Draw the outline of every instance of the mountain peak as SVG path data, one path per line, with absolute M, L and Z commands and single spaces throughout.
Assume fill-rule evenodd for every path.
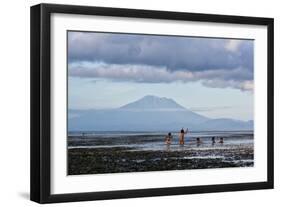
M 160 97 L 151 95 L 147 95 L 142 98 L 136 101 L 125 105 L 119 108 L 124 109 L 159 109 L 178 110 L 184 110 L 185 108 L 177 103 L 172 99 L 164 97 Z

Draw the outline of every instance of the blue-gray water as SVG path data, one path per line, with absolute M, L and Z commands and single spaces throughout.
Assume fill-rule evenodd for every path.
M 178 132 L 172 132 L 172 136 L 173 136 L 171 145 L 167 146 L 165 143 L 165 137 L 167 134 L 167 132 L 91 132 L 68 132 L 68 148 L 104 148 L 125 147 L 130 148 L 133 150 L 157 150 L 155 151 L 163 150 L 182 150 L 195 149 L 199 150 L 218 149 L 228 149 L 248 147 L 253 147 L 254 143 L 253 135 L 253 131 L 211 131 L 206 132 L 200 131 L 187 133 L 185 137 L 185 146 L 179 146 Z M 224 140 L 224 144 L 219 143 L 221 136 Z M 215 137 L 216 143 L 212 143 L 211 137 Z M 196 142 L 196 138 L 200 138 L 201 143 Z

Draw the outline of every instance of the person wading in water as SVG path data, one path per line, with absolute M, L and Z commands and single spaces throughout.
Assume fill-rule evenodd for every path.
M 172 139 L 172 135 L 170 131 L 167 136 L 165 138 L 165 142 L 167 145 L 171 144 Z
M 183 128 L 180 130 L 179 137 L 179 143 L 180 145 L 184 145 L 185 144 L 184 137 L 187 132 L 188 132 L 188 127 L 185 132 Z

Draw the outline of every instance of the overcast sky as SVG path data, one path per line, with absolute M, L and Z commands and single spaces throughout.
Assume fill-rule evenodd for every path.
M 233 118 L 246 120 L 253 119 L 253 52 L 254 40 L 243 40 L 168 36 L 121 34 L 86 32 L 68 32 L 68 63 L 69 85 L 69 108 L 79 109 L 98 108 L 115 108 L 148 95 L 164 96 L 173 99 L 185 107 L 212 118 Z

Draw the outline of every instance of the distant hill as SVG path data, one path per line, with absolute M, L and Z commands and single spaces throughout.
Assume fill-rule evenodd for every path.
M 71 131 L 143 131 L 171 131 L 178 130 L 183 127 L 192 130 L 249 130 L 253 129 L 253 121 L 246 122 L 238 120 L 228 119 L 211 119 L 193 112 L 185 108 L 171 99 L 163 97 L 162 98 L 150 95 L 142 98 L 136 101 L 115 109 L 101 110 L 75 110 L 69 109 L 68 124 L 68 129 Z
M 202 129 L 207 130 L 245 130 L 253 130 L 253 121 L 246 121 L 248 122 L 238 120 L 222 118 L 220 119 L 211 119 L 203 123 L 202 124 Z

